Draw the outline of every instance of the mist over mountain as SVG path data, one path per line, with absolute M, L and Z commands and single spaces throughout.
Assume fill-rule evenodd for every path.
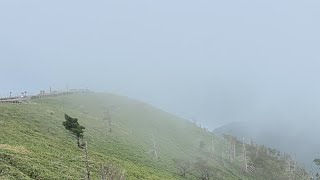
M 320 127 L 320 70 L 320 32 L 319 16 L 320 0 L 246 1 L 178 0 L 174 1 L 166 0 L 157 1 L 139 0 L 135 1 L 99 0 L 92 2 L 82 0 L 28 1 L 11 0 L 0 2 L 0 98 L 7 98 L 11 96 L 32 95 L 51 91 L 64 92 L 71 88 L 86 88 L 98 92 L 117 94 L 139 100 L 181 118 L 194 122 L 211 131 L 219 127 L 225 126 L 216 130 L 220 132 L 232 131 L 237 137 L 256 138 L 257 142 L 278 148 L 295 156 L 308 166 L 314 158 L 320 157 L 318 143 L 315 138 L 319 136 L 316 127 Z
M 289 121 L 296 124 L 311 123 L 320 124 L 314 119 L 319 119 L 320 86 L 318 82 L 319 72 L 319 35 L 320 27 L 318 22 L 320 4 L 317 0 L 303 1 L 278 1 L 272 0 L 267 2 L 245 1 L 228 1 L 218 2 L 206 0 L 199 2 L 187 0 L 152 2 L 144 1 L 98 1 L 91 3 L 84 1 L 62 1 L 46 2 L 37 0 L 32 2 L 6 1 L 0 2 L 0 20 L 2 24 L 0 30 L 0 60 L 2 69 L 0 79 L 1 83 L 0 92 L 1 97 L 8 96 L 10 91 L 19 95 L 23 90 L 34 94 L 43 89 L 48 91 L 50 86 L 54 89 L 66 89 L 66 86 L 84 88 L 121 94 L 145 101 L 172 113 L 190 119 L 194 119 L 210 129 L 235 121 L 261 121 L 273 119 L 279 121 Z M 299 115 L 303 118 L 290 118 Z
M 312 161 L 318 156 L 320 149 L 320 143 L 316 140 L 320 135 L 319 131 L 317 130 L 317 126 L 313 126 L 312 124 L 306 125 L 303 127 L 295 127 L 288 123 L 271 122 L 260 123 L 252 122 L 234 122 L 221 127 L 215 129 L 213 132 L 220 135 L 227 134 L 232 135 L 240 139 L 244 138 L 246 142 L 251 143 L 251 141 L 255 143 L 265 145 L 269 147 L 275 148 L 283 152 L 289 153 L 289 154 L 297 159 L 301 164 L 308 169 L 314 168 Z

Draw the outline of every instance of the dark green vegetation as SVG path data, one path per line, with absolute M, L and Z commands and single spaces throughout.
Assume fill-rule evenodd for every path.
M 73 134 L 75 135 L 77 139 L 77 143 L 78 147 L 82 147 L 80 145 L 80 138 L 83 138 L 83 135 L 85 127 L 81 126 L 78 122 L 78 119 L 77 118 L 73 118 L 70 116 L 66 114 L 65 115 L 65 120 L 67 120 L 63 122 L 63 124 L 67 130 L 68 130 Z
M 29 105 L 19 104 L 0 104 L 0 179 L 80 179 L 86 176 L 86 168 L 84 151 L 75 144 L 73 135 L 63 126 L 64 116 L 67 114 L 78 119 L 78 123 L 86 127 L 84 139 L 87 143 L 91 175 L 91 179 L 101 179 L 101 171 L 116 167 L 121 169 L 121 174 L 124 173 L 127 179 L 198 179 L 205 178 L 230 180 L 247 179 L 257 180 L 262 179 L 274 180 L 288 179 L 291 174 L 287 170 L 287 160 L 276 155 L 271 155 L 264 149 L 260 151 L 257 159 L 255 145 L 245 145 L 238 141 L 234 140 L 236 150 L 234 158 L 230 161 L 230 139 L 219 138 L 188 121 L 181 119 L 145 104 L 124 97 L 108 94 L 96 94 L 72 95 L 32 101 Z M 244 152 L 249 167 L 255 166 L 254 171 L 245 172 L 243 157 Z M 302 175 L 304 170 L 300 169 L 295 172 L 294 179 L 308 179 Z M 186 166 L 187 172 L 181 176 L 180 166 Z

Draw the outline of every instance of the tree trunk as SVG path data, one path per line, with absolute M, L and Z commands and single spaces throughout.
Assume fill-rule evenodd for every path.
M 77 136 L 77 144 L 80 149 L 80 138 L 81 137 Z
M 90 171 L 89 158 L 88 151 L 87 142 L 85 142 L 85 162 L 86 172 L 87 180 L 90 180 L 90 173 L 91 175 Z

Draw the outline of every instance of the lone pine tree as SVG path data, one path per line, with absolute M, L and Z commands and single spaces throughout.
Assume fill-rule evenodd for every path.
M 73 134 L 75 135 L 77 139 L 77 143 L 78 147 L 81 147 L 80 142 L 80 138 L 83 138 L 83 135 L 85 127 L 80 125 L 77 118 L 74 118 L 66 114 L 65 115 L 65 120 L 67 120 L 63 122 L 63 124 L 67 130 L 68 130 Z

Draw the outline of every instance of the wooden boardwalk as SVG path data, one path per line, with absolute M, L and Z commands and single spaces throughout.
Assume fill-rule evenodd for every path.
M 87 89 L 75 89 L 73 90 L 72 90 L 64 92 L 56 92 L 48 94 L 44 94 L 34 95 L 29 98 L 31 99 L 39 99 L 53 97 L 62 96 L 76 94 L 84 93 L 88 93 L 92 92 Z
M 57 92 L 46 94 L 41 94 L 28 96 L 22 97 L 16 97 L 0 98 L 0 103 L 6 103 L 21 104 L 21 103 L 25 104 L 29 103 L 30 100 L 39 99 L 54 97 L 70 95 L 75 94 L 85 93 L 89 93 L 92 92 L 87 89 L 74 89 L 69 91 L 63 92 Z
M 29 98 L 23 97 L 11 97 L 7 98 L 0 98 L 0 103 L 14 103 L 18 104 L 23 103 L 27 103 L 27 99 Z

